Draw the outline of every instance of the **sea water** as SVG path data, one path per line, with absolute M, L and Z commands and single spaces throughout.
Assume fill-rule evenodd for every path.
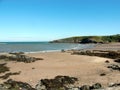
M 0 45 L 0 52 L 48 52 L 59 51 L 63 49 L 65 50 L 76 49 L 85 49 L 92 48 L 96 45 L 92 44 L 80 44 L 66 43 L 56 43 L 42 42 L 1 42 Z

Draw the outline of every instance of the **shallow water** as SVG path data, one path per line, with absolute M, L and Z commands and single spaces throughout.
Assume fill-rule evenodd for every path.
M 5 42 L 3 43 L 4 42 L 0 43 L 0 52 L 36 52 L 51 51 L 60 51 L 62 49 L 66 50 L 71 49 L 86 49 L 91 48 L 95 46 L 94 44 L 79 44 L 65 43 L 55 43 L 41 42 Z

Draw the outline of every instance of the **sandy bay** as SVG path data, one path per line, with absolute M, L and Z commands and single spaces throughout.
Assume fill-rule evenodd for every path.
M 19 62 L 15 62 L 11 61 L 12 62 L 7 62 L 7 66 L 10 67 L 10 72 L 16 72 L 21 71 L 21 74 L 19 75 L 10 76 L 9 78 L 13 79 L 14 80 L 26 82 L 30 84 L 31 85 L 35 86 L 37 82 L 41 79 L 48 78 L 48 79 L 53 78 L 58 75 L 66 75 L 70 76 L 77 77 L 79 80 L 77 84 L 80 85 L 86 84 L 90 85 L 97 82 L 101 83 L 106 86 L 111 82 L 120 82 L 120 80 L 117 78 L 120 78 L 120 76 L 119 72 L 113 71 L 115 72 L 111 72 L 107 67 L 106 69 L 106 65 L 105 61 L 108 60 L 112 63 L 114 62 L 111 59 L 103 58 L 92 56 L 74 55 L 69 54 L 71 53 L 52 52 L 47 52 L 45 53 L 35 53 L 27 54 L 28 56 L 41 57 L 45 60 L 38 61 L 31 63 L 26 64 L 26 63 Z M 107 75 L 102 77 L 99 75 L 102 73 L 106 73 Z

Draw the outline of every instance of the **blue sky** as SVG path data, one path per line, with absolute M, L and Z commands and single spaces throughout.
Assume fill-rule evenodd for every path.
M 47 41 L 57 39 L 74 36 L 101 35 L 105 35 L 120 34 L 120 0 L 0 0 L 0 41 Z

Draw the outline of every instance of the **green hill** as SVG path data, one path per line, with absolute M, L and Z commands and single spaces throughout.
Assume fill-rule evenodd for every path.
M 120 34 L 115 35 L 103 36 L 83 36 L 71 37 L 57 40 L 51 41 L 51 43 L 84 43 L 82 44 L 89 43 L 105 43 L 116 42 L 120 42 Z

